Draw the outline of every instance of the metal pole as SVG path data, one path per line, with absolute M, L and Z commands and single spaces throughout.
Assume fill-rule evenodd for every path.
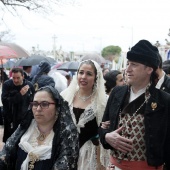
M 57 60 L 56 55 L 56 41 L 57 37 L 55 35 L 51 38 L 53 38 L 53 53 L 55 60 Z

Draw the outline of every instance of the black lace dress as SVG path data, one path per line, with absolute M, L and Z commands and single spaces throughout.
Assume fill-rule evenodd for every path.
M 92 140 L 93 144 L 98 145 L 98 141 L 97 143 L 98 137 L 97 138 L 98 134 L 98 127 L 97 122 L 95 117 L 94 119 L 86 123 L 84 128 L 80 128 L 80 132 L 81 130 L 79 137 L 79 147 L 81 148 L 85 142 L 89 141 L 87 140 Z M 86 109 L 77 108 L 73 107 L 73 112 L 75 115 L 76 120 L 77 124 L 81 115 L 84 111 Z

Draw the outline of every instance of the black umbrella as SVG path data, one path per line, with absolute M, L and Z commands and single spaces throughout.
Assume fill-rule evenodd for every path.
M 69 61 L 65 63 L 64 63 L 56 69 L 59 70 L 71 71 L 77 71 L 79 64 L 79 62 L 75 61 Z
M 34 55 L 31 56 L 31 57 L 19 59 L 15 64 L 15 66 L 29 66 L 38 65 L 41 61 L 45 61 L 49 63 L 50 64 L 55 64 L 56 62 L 54 59 L 46 56 Z

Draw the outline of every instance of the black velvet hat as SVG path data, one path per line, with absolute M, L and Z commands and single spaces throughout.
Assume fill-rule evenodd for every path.
M 160 62 L 159 57 L 159 52 L 156 46 L 153 46 L 149 41 L 145 40 L 140 40 L 137 44 L 133 46 L 129 52 L 127 54 L 127 59 L 131 61 L 137 62 L 156 69 L 158 68 Z

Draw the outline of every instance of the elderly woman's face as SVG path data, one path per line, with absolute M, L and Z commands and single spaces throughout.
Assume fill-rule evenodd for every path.
M 82 64 L 78 72 L 78 84 L 80 88 L 87 89 L 92 89 L 95 82 L 95 77 L 96 77 L 94 68 L 89 64 Z
M 34 116 L 35 119 L 38 124 L 48 124 L 53 123 L 56 119 L 56 110 L 57 112 L 56 105 L 53 103 L 55 103 L 52 99 L 49 93 L 45 91 L 40 91 L 35 94 L 33 102 L 36 104 L 32 106 L 32 109 Z M 39 104 L 41 105 L 38 105 Z

